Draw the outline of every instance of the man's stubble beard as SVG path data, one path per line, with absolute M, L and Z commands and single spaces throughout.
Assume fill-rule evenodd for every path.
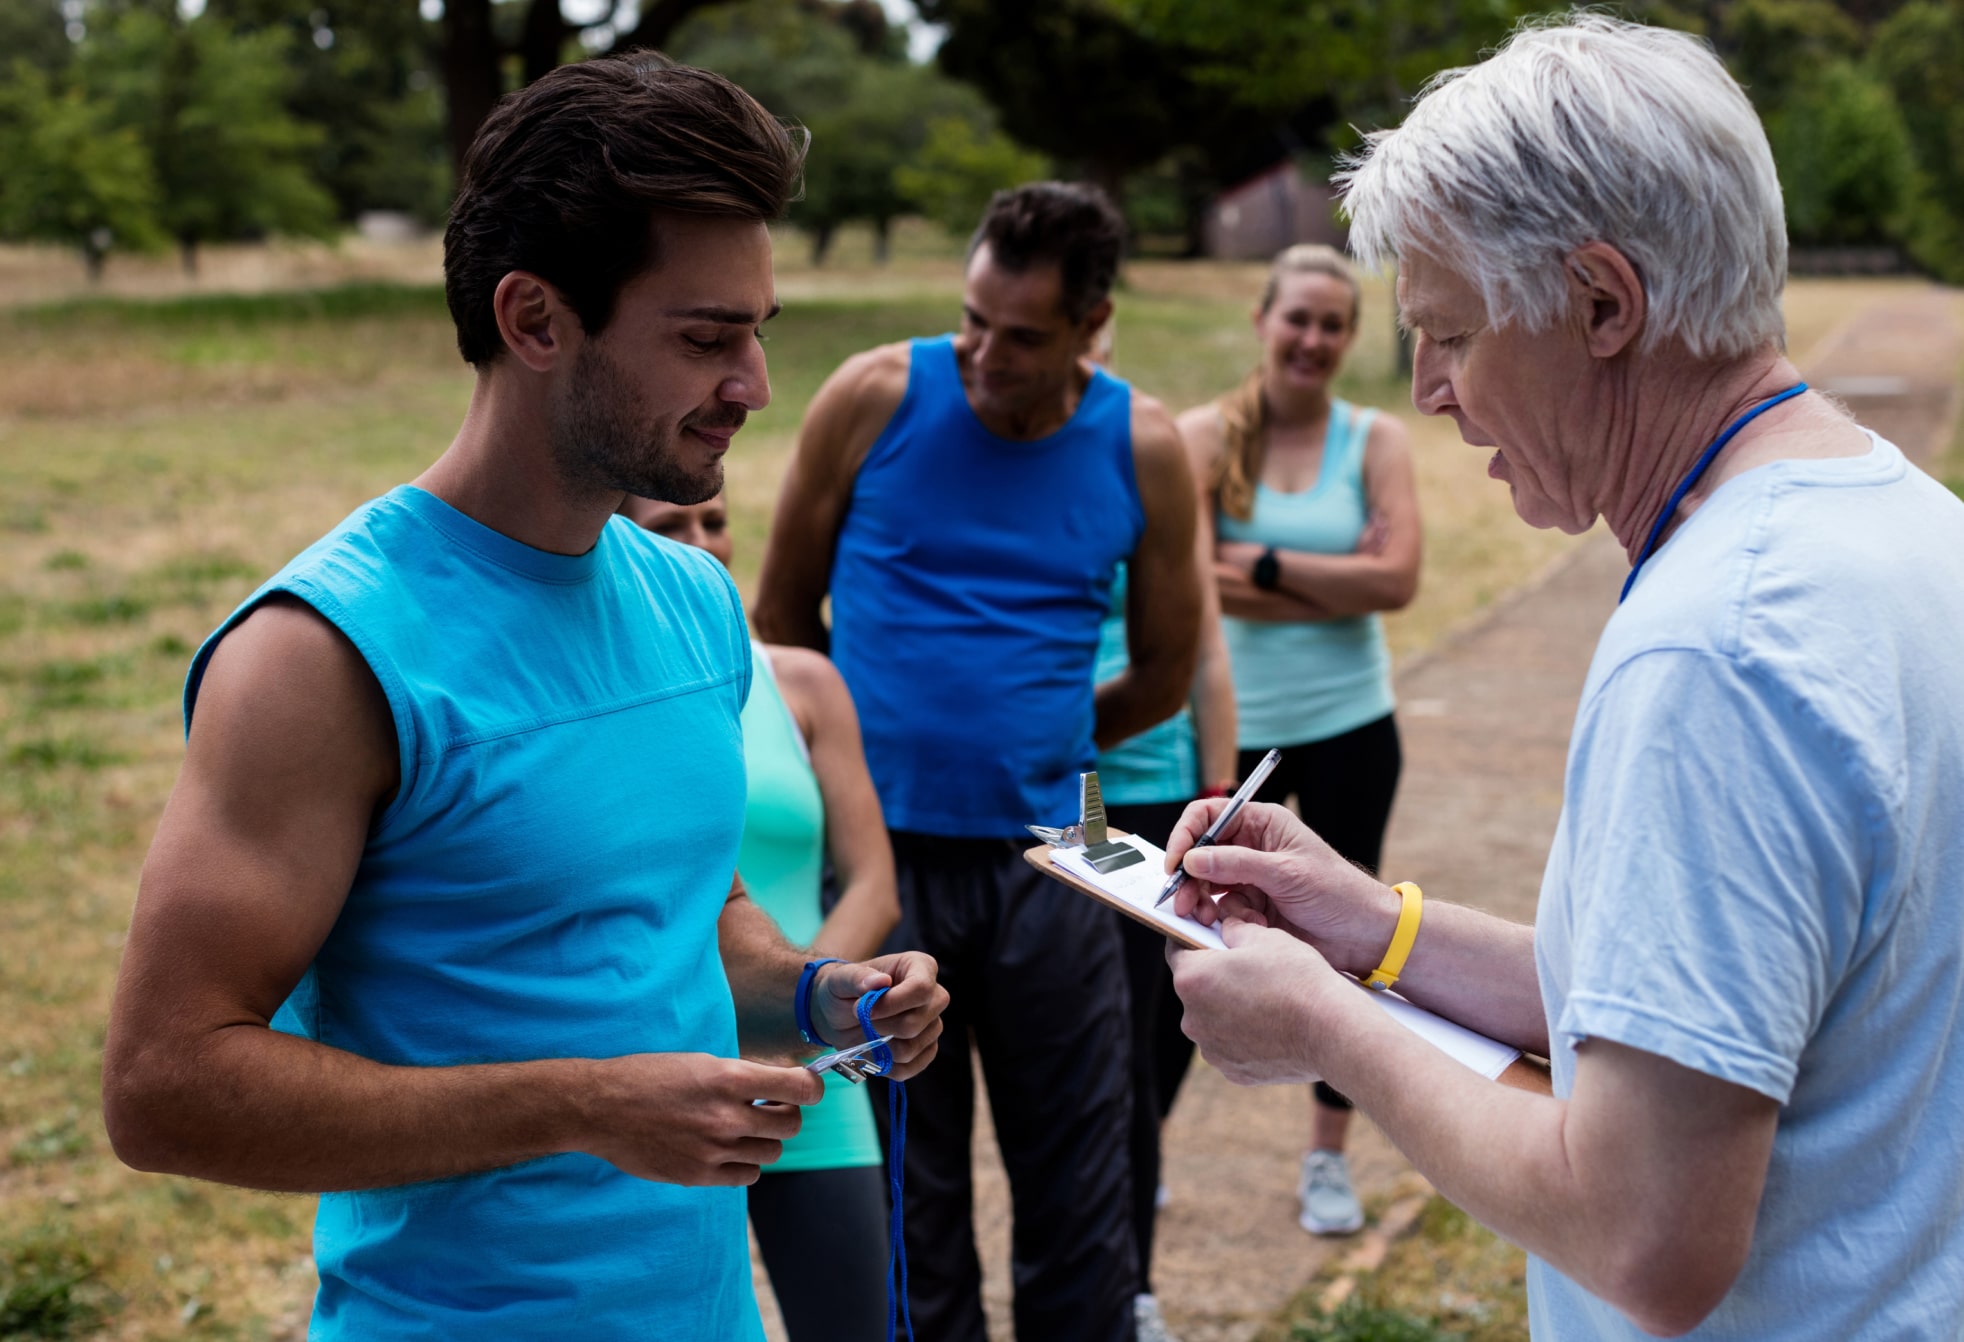
M 678 505 L 691 505 L 708 500 L 723 488 L 724 469 L 719 457 L 704 473 L 692 473 L 680 462 L 677 447 L 682 421 L 661 422 L 647 413 L 642 397 L 612 359 L 588 343 L 576 357 L 569 388 L 556 407 L 550 426 L 550 448 L 557 473 L 577 491 L 599 493 L 623 492 Z M 742 422 L 744 411 L 736 407 L 714 427 L 731 427 Z

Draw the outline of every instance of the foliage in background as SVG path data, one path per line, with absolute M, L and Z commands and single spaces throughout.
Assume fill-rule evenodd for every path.
M 146 250 L 163 244 L 165 236 L 157 217 L 160 194 L 152 161 L 136 127 L 118 123 L 113 106 L 76 83 L 17 61 L 0 91 L 0 238 L 55 243 L 80 249 L 92 277 L 97 276 L 110 249 Z
M 896 170 L 896 179 L 902 190 L 918 205 L 920 212 L 956 237 L 971 234 L 994 192 L 1049 175 L 1050 167 L 1044 157 L 1024 149 L 998 131 L 978 132 L 972 123 L 958 118 L 945 118 L 929 124 L 925 141 L 911 162 Z
M 158 223 L 179 244 L 187 271 L 195 271 L 197 249 L 202 243 L 272 235 L 329 236 L 335 221 L 334 201 L 312 177 L 310 154 L 323 137 L 318 128 L 295 119 L 284 105 L 292 79 L 284 59 L 290 38 L 277 28 L 242 34 L 209 12 L 189 21 L 151 10 L 130 10 L 81 45 L 76 66 L 82 86 L 98 93 L 114 111 L 115 123 L 135 129 L 145 142 L 159 188 Z
M 884 260 L 891 222 L 903 214 L 922 213 L 965 235 L 990 192 L 1042 173 L 1043 160 L 1018 148 L 997 130 L 995 113 L 978 92 L 931 67 L 910 64 L 894 30 L 866 23 L 857 7 L 814 0 L 747 0 L 706 10 L 677 30 L 669 52 L 674 58 L 715 70 L 742 86 L 773 112 L 806 125 L 812 134 L 804 199 L 793 206 L 789 217 L 811 237 L 814 260 L 822 263 L 839 226 L 861 220 L 874 228 L 876 255 Z
M 207 10 L 246 32 L 282 32 L 289 38 L 282 56 L 291 77 L 285 104 L 293 115 L 321 132 L 311 158 L 315 178 L 334 196 L 340 216 L 348 220 L 367 210 L 402 211 L 432 225 L 442 222 L 453 182 L 445 129 L 444 90 L 438 73 L 439 25 L 423 18 L 416 4 L 394 0 L 209 0 Z
M 1912 0 L 1876 28 L 1867 55 L 1867 67 L 1895 97 L 1911 145 L 1917 175 L 1908 224 L 1907 246 L 1919 264 L 1950 283 L 1964 283 L 1964 0 Z

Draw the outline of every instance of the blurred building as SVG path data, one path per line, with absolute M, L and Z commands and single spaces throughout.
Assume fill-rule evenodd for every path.
M 1265 260 L 1291 244 L 1305 242 L 1323 243 L 1342 248 L 1348 234 L 1335 212 L 1335 193 L 1327 182 L 1306 178 L 1293 160 L 1284 160 L 1271 168 L 1222 192 L 1209 207 L 1204 226 L 1205 253 L 1214 258 Z

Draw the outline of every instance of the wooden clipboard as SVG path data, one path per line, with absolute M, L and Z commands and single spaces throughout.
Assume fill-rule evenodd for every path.
M 1039 844 L 1025 851 L 1025 860 L 1036 870 L 1092 898 L 1188 949 L 1208 949 L 1205 945 L 1189 935 L 1151 919 L 1132 905 L 1110 894 L 1056 863 L 1051 845 Z M 1502 1071 L 1497 1081 L 1504 1086 L 1536 1094 L 1552 1095 L 1552 1075 L 1547 1061 L 1524 1054 Z M 1113 838 L 1124 837 L 1124 832 L 1114 828 L 1109 831 Z
M 1112 895 L 1055 862 L 1053 850 L 1049 844 L 1040 844 L 1025 851 L 1025 859 L 1036 870 L 1092 898 L 1188 949 L 1208 949 L 1206 945 L 1188 934 L 1155 921 L 1127 902 Z M 1113 838 L 1129 837 L 1125 831 L 1110 827 L 1108 833 Z

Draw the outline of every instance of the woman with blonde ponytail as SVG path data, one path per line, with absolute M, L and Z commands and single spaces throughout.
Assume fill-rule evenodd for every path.
M 1330 247 L 1299 244 L 1276 257 L 1253 317 L 1263 360 L 1234 390 L 1181 416 L 1179 426 L 1206 487 L 1201 522 L 1215 529 L 1215 571 L 1236 698 L 1240 773 L 1244 777 L 1269 748 L 1281 747 L 1283 759 L 1258 796 L 1281 804 L 1293 796 L 1301 818 L 1345 858 L 1376 871 L 1401 763 L 1387 651 L 1377 613 L 1404 607 L 1415 595 L 1420 562 L 1420 523 L 1407 436 L 1399 421 L 1334 397 L 1330 388 L 1356 336 L 1362 290 L 1343 256 Z M 1318 1082 L 1300 1184 L 1301 1226 L 1315 1234 L 1341 1234 L 1359 1229 L 1364 1221 L 1343 1154 L 1351 1107 L 1342 1095 Z

